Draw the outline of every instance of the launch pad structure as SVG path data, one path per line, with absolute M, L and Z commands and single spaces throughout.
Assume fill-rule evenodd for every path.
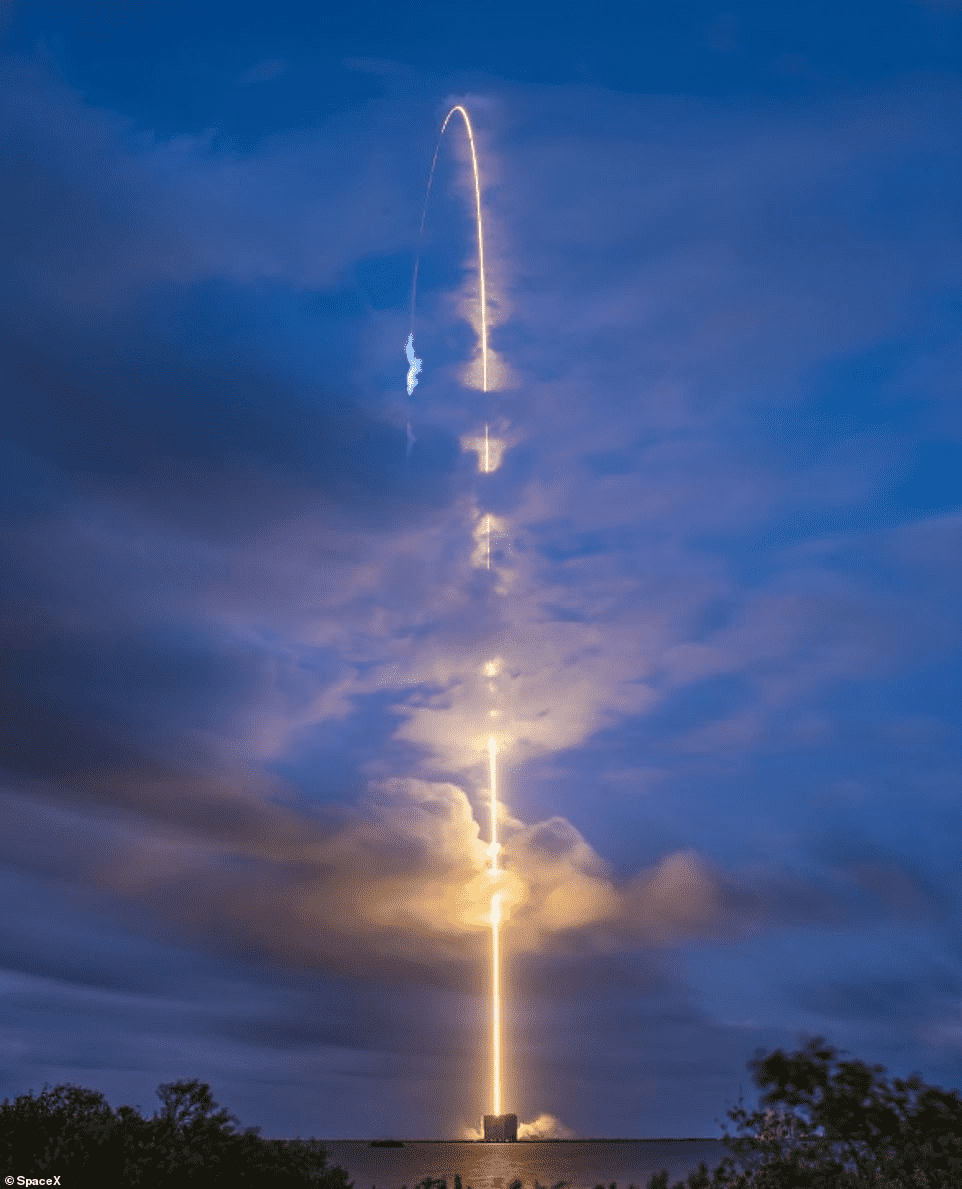
M 517 1142 L 517 1133 L 518 1125 L 517 1114 L 483 1115 L 483 1137 L 485 1142 Z

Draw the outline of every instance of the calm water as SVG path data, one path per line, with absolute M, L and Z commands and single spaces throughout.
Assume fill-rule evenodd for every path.
M 619 1189 L 633 1185 L 644 1189 L 651 1174 L 667 1168 L 673 1181 L 687 1176 L 703 1159 L 711 1171 L 728 1151 L 719 1139 L 693 1139 L 689 1140 L 657 1140 L 529 1142 L 510 1144 L 459 1142 L 407 1142 L 403 1148 L 373 1148 L 365 1141 L 323 1141 L 331 1162 L 346 1168 L 357 1189 L 400 1189 L 405 1185 L 412 1189 L 425 1177 L 446 1178 L 451 1189 L 455 1173 L 461 1175 L 465 1189 L 508 1189 L 514 1179 L 522 1180 L 524 1189 L 535 1189 L 535 1184 L 551 1187 L 564 1180 L 573 1189 L 590 1189 L 616 1181 Z

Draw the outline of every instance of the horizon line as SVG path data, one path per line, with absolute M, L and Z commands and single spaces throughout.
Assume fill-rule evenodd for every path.
M 510 1141 L 516 1143 L 588 1143 L 671 1142 L 695 1142 L 723 1140 L 724 1136 L 698 1136 L 694 1137 L 602 1137 L 528 1138 Z M 505 1141 L 490 1141 L 460 1138 L 451 1139 L 429 1138 L 401 1139 L 386 1136 L 372 1139 L 353 1137 L 343 1137 L 323 1139 L 319 1142 L 340 1143 L 372 1143 L 377 1142 L 382 1143 L 388 1140 L 404 1143 L 466 1143 L 477 1144 L 500 1143 Z

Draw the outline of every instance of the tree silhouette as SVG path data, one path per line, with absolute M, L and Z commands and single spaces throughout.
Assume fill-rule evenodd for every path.
M 759 1110 L 749 1114 L 740 1105 L 726 1112 L 739 1133 L 723 1137 L 730 1153 L 711 1174 L 704 1164 L 672 1189 L 937 1189 L 962 1188 L 962 1095 L 926 1085 L 917 1073 L 906 1079 L 886 1080 L 884 1065 L 868 1065 L 859 1060 L 837 1061 L 839 1051 L 817 1036 L 791 1054 L 780 1049 L 756 1055 L 747 1065 L 762 1093 Z M 647 1189 L 669 1189 L 667 1170 L 650 1178 Z
M 868 1065 L 859 1060 L 837 1061 L 839 1051 L 816 1036 L 793 1054 L 779 1050 L 757 1055 L 748 1065 L 761 1090 L 760 1110 L 748 1115 L 740 1106 L 727 1112 L 742 1134 L 725 1139 L 732 1154 L 722 1171 L 733 1189 L 745 1186 L 850 1189 L 937 1189 L 962 1185 L 962 1097 L 956 1092 L 925 1085 L 919 1075 L 888 1081 L 884 1065 Z
M 129 1105 L 113 1111 L 100 1092 L 65 1084 L 0 1103 L 0 1163 L 26 1176 L 62 1175 L 71 1184 L 97 1183 L 106 1186 L 132 1186 L 149 1189 L 196 1183 L 217 1187 L 252 1185 L 290 1189 L 354 1189 L 344 1169 L 328 1166 L 323 1144 L 316 1140 L 271 1140 L 260 1137 L 258 1127 L 237 1131 L 237 1119 L 214 1101 L 209 1085 L 194 1079 L 162 1084 L 157 1091 L 162 1107 L 149 1119 Z

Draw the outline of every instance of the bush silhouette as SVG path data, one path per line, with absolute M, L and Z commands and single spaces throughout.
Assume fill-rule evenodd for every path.
M 113 1111 L 100 1092 L 65 1084 L 0 1103 L 0 1160 L 5 1168 L 30 1177 L 61 1176 L 65 1185 L 137 1186 L 148 1189 L 196 1183 L 217 1187 L 230 1185 L 283 1186 L 287 1189 L 354 1189 L 344 1169 L 328 1166 L 323 1145 L 317 1140 L 272 1140 L 261 1138 L 257 1127 L 237 1131 L 237 1119 L 214 1101 L 209 1086 L 195 1079 L 163 1084 L 157 1089 L 162 1108 L 149 1119 L 128 1105 Z
M 755 1083 L 763 1092 L 759 1111 L 749 1114 L 740 1105 L 726 1112 L 739 1133 L 723 1137 L 730 1153 L 710 1175 L 704 1164 L 672 1189 L 953 1189 L 962 1185 L 962 1095 L 923 1084 L 919 1075 L 888 1081 L 882 1064 L 869 1066 L 859 1060 L 837 1061 L 839 1051 L 817 1036 L 792 1054 L 779 1049 L 748 1062 Z M 663 1171 L 649 1180 L 648 1189 L 668 1189 L 668 1173 Z

